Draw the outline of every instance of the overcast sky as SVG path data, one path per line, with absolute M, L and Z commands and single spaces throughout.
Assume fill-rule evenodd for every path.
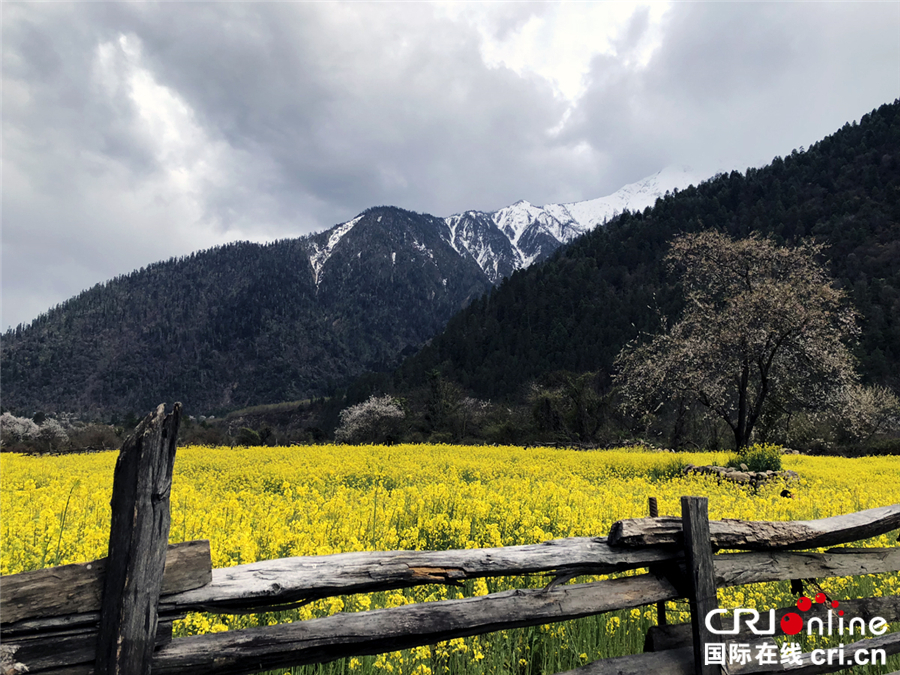
M 817 140 L 900 95 L 900 2 L 876 3 L 388 3 L 2 3 L 2 328 L 24 322 L 92 285 L 158 260 L 239 239 L 260 241 L 299 236 L 349 219 L 369 206 L 389 204 L 442 216 L 468 209 L 494 210 L 522 199 L 538 204 L 597 198 L 675 163 L 706 171 L 760 165 Z

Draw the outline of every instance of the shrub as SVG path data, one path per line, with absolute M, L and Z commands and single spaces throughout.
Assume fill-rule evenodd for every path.
M 771 444 L 757 444 L 740 449 L 738 454 L 730 459 L 727 465 L 738 469 L 742 463 L 747 466 L 749 471 L 765 471 L 767 470 L 778 471 L 782 470 L 781 453 L 781 447 Z
M 870 455 L 900 455 L 900 438 L 888 438 L 880 439 L 870 442 L 866 447 L 863 454 Z
M 248 427 L 242 427 L 238 432 L 235 441 L 236 446 L 251 447 L 261 446 L 262 444 L 260 436 L 256 431 Z
M 115 429 L 108 425 L 95 423 L 74 429 L 69 432 L 70 445 L 73 450 L 111 450 L 119 448 L 123 440 L 116 433 Z
M 658 481 L 667 481 L 683 475 L 684 469 L 688 464 L 684 461 L 676 458 L 672 458 L 659 465 L 651 466 L 648 472 L 648 476 L 651 480 Z

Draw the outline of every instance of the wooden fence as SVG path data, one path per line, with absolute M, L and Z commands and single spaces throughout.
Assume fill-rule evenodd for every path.
M 116 463 L 108 559 L 0 577 L 0 672 L 37 675 L 138 674 L 240 674 L 392 651 L 512 628 L 545 624 L 683 598 L 690 599 L 692 624 L 664 626 L 665 612 L 647 636 L 645 653 L 596 661 L 569 672 L 584 675 L 793 672 L 805 675 L 842 670 L 840 663 L 818 663 L 814 653 L 804 654 L 789 664 L 708 665 L 704 646 L 728 639 L 759 640 L 742 622 L 738 636 L 713 635 L 703 619 L 716 607 L 716 588 L 779 580 L 802 580 L 900 571 L 900 549 L 835 548 L 824 553 L 797 550 L 839 545 L 900 529 L 900 504 L 817 521 L 785 522 L 708 521 L 706 498 L 682 497 L 682 516 L 623 520 L 615 523 L 608 537 L 570 538 L 533 545 L 471 550 L 364 552 L 272 560 L 213 570 L 206 540 L 167 546 L 169 523 L 169 494 L 181 406 L 167 415 L 163 405 L 146 418 L 124 445 Z M 291 609 L 320 598 L 433 584 L 457 584 L 466 579 L 543 573 L 555 577 L 545 588 L 510 590 L 481 596 L 337 615 L 288 624 L 172 639 L 172 621 L 192 611 L 233 614 Z M 900 597 L 841 602 L 852 616 L 900 621 Z M 844 646 L 846 660 L 863 650 L 880 649 L 887 655 L 900 653 L 900 631 Z M 575 577 L 644 569 L 645 573 L 589 583 L 568 584 Z M 714 554 L 719 548 L 746 552 Z M 796 608 L 780 608 L 778 619 Z

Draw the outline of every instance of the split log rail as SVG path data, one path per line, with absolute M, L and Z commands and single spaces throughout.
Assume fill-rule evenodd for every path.
M 0 675 L 150 675 L 236 675 L 388 652 L 507 629 L 551 623 L 687 598 L 691 608 L 692 624 L 655 626 L 647 633 L 646 653 L 600 660 L 570 671 L 569 675 L 686 674 L 790 672 L 805 675 L 838 671 L 847 666 L 816 663 L 808 653 L 792 665 L 707 665 L 702 646 L 722 639 L 705 625 L 704 616 L 717 607 L 716 588 L 766 582 L 900 572 L 900 547 L 875 549 L 837 548 L 822 552 L 797 550 L 835 546 L 884 534 L 900 528 L 900 504 L 820 520 L 786 522 L 708 521 L 706 497 L 682 497 L 682 518 L 655 517 L 617 521 L 608 536 L 560 539 L 533 545 L 446 551 L 359 552 L 271 560 L 213 570 L 207 540 L 168 545 L 169 495 L 181 406 L 177 403 L 168 415 L 163 405 L 145 419 L 123 446 L 115 469 L 111 539 L 108 559 L 0 577 Z M 545 588 L 509 590 L 482 596 L 351 613 L 279 625 L 172 639 L 172 622 L 190 612 L 234 614 L 281 611 L 327 597 L 398 589 L 431 584 L 455 584 L 475 578 L 539 574 L 554 577 Z M 841 601 L 852 615 L 900 622 L 900 597 Z M 882 649 L 886 655 L 900 654 L 900 631 L 844 646 L 849 659 L 858 650 Z M 646 573 L 573 585 L 573 578 L 644 569 Z M 747 551 L 739 553 L 714 553 L 721 549 Z M 780 608 L 778 618 L 794 609 Z

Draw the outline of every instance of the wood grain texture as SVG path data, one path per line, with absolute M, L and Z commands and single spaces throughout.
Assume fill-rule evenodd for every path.
M 766 550 L 816 548 L 847 543 L 881 535 L 900 528 L 900 503 L 859 512 L 812 521 L 786 521 L 782 522 L 727 520 L 710 521 L 709 528 L 713 547 L 717 549 Z M 620 520 L 613 524 L 608 539 L 609 546 L 620 547 L 663 546 L 681 546 L 683 539 L 681 519 L 673 517 Z
M 504 549 L 488 549 L 434 553 L 396 552 L 399 554 L 356 553 L 310 558 L 292 558 L 214 570 L 212 583 L 199 589 L 166 597 L 160 601 L 160 613 L 196 611 L 227 613 L 242 609 L 271 607 L 300 599 L 386 590 L 424 583 L 445 583 L 455 569 L 458 579 L 487 575 L 479 571 L 489 567 L 498 574 L 513 575 L 526 567 L 536 573 L 543 564 L 558 572 L 579 568 L 563 566 L 563 556 L 544 558 L 544 551 L 540 552 L 540 560 L 528 562 L 530 550 L 537 547 L 509 547 L 520 550 L 508 553 L 505 559 L 498 561 L 494 554 Z M 778 579 L 834 577 L 900 571 L 900 547 L 840 555 L 781 551 L 721 554 L 714 557 L 717 586 L 754 583 Z M 435 562 L 453 560 L 455 567 L 440 566 L 447 575 L 416 578 L 411 570 L 422 569 L 409 563 L 421 564 L 425 558 Z M 664 558 L 653 568 L 679 576 L 681 552 L 649 551 Z M 633 567 L 645 567 L 649 562 L 639 565 L 632 559 Z
M 335 660 L 346 656 L 382 653 L 462 637 L 518 627 L 573 619 L 622 607 L 633 607 L 674 595 L 675 591 L 666 581 L 646 575 L 589 584 L 563 585 L 548 591 L 541 589 L 520 589 L 465 599 L 425 603 L 367 612 L 339 614 L 324 618 L 263 628 L 176 639 L 154 654 L 153 675 L 181 673 L 206 673 L 213 675 L 256 672 L 261 670 Z
M 590 584 L 560 585 L 548 591 L 541 589 L 508 591 L 469 599 L 437 602 L 351 614 L 340 614 L 326 618 L 251 630 L 175 639 L 154 654 L 153 673 L 251 673 L 260 671 L 257 647 L 267 667 L 328 661 L 347 656 L 376 653 L 432 643 L 452 637 L 480 634 L 509 627 L 544 624 L 616 609 L 629 608 L 680 597 L 679 592 L 665 579 L 653 574 L 642 575 Z M 844 575 L 900 571 L 900 549 L 876 550 L 868 552 L 831 556 L 840 562 L 839 568 L 828 560 L 829 555 L 786 552 L 755 552 L 716 555 L 714 560 L 717 585 L 721 587 L 758 581 L 771 581 L 795 578 L 799 567 L 807 571 L 806 577 L 815 577 L 814 569 L 832 572 L 837 569 Z M 748 567 L 754 570 L 749 576 L 744 570 Z
M 105 574 L 106 557 L 92 562 L 67 565 L 0 577 L 0 635 L 6 635 L 7 626 L 26 619 L 53 617 L 70 614 L 99 611 Z M 212 581 L 212 570 L 209 540 L 199 540 L 168 545 L 161 591 L 162 595 L 182 592 L 204 586 Z
M 645 567 L 655 562 L 671 561 L 682 556 L 680 552 L 658 547 L 624 551 L 610 548 L 604 538 L 572 538 L 522 546 L 443 551 L 354 552 L 322 556 L 298 557 L 266 561 L 213 570 L 211 583 L 202 588 L 161 599 L 160 612 L 187 607 L 223 612 L 233 609 L 245 611 L 252 608 L 262 609 L 304 600 L 356 593 L 381 591 L 427 584 L 452 584 L 471 578 L 547 573 L 566 574 L 601 574 Z
M 712 664 L 707 665 L 704 660 L 704 645 L 715 642 L 715 637 L 706 625 L 706 618 L 709 613 L 718 608 L 713 553 L 710 541 L 708 514 L 708 497 L 681 497 L 682 519 L 684 538 L 685 562 L 689 587 L 689 599 L 693 642 L 694 672 L 698 675 L 719 675 L 719 666 Z M 719 621 L 713 620 L 713 626 L 719 629 Z
M 328 661 L 347 656 L 377 653 L 428 644 L 448 639 L 526 625 L 538 625 L 618 609 L 625 609 L 680 597 L 668 580 L 647 574 L 614 580 L 557 587 L 551 590 L 519 590 L 466 599 L 422 604 L 355 614 L 342 614 L 310 621 L 253 630 L 177 639 L 154 655 L 154 673 L 197 673 L 223 674 L 253 673 L 257 663 L 267 668 Z M 753 577 L 756 581 L 770 581 L 793 578 L 797 567 L 790 558 L 801 554 L 787 552 L 734 554 L 719 570 L 721 555 L 715 557 L 717 586 L 743 584 L 741 566 L 748 564 L 757 570 Z M 848 573 L 893 571 L 900 568 L 900 557 L 878 550 L 870 554 L 863 553 L 838 556 L 846 564 L 840 569 Z
M 170 522 L 169 502 L 178 428 L 181 416 L 181 404 L 177 402 L 167 416 L 164 404 L 145 418 L 123 445 L 116 463 L 111 503 L 112 519 L 103 594 L 101 603 L 99 636 L 96 646 L 96 670 L 99 675 L 149 675 L 156 631 L 157 611 L 164 570 Z
M 40 675 L 46 672 L 54 672 L 62 668 L 88 668 L 93 673 L 95 663 L 98 632 L 95 626 L 93 629 L 78 633 L 65 635 L 55 634 L 46 634 L 4 641 L 4 646 L 13 653 L 17 661 L 27 666 L 29 675 Z M 158 622 L 154 643 L 158 647 L 172 641 L 173 626 L 171 622 Z
M 256 608 L 270 608 L 298 598 L 348 594 L 362 589 L 369 592 L 427 583 L 445 583 L 450 573 L 432 581 L 415 578 L 411 569 L 418 570 L 427 563 L 446 571 L 452 569 L 473 577 L 491 572 L 510 576 L 525 568 L 533 571 L 575 569 L 584 564 L 587 552 L 576 546 L 556 546 L 556 542 L 547 542 L 552 545 L 514 547 L 504 555 L 504 549 L 475 549 L 468 551 L 434 552 L 353 553 L 307 558 L 291 558 L 213 570 L 213 583 L 196 590 L 162 597 L 159 606 L 160 617 L 194 611 L 228 613 Z M 900 548 L 858 550 L 842 554 L 779 551 L 721 554 L 714 556 L 718 587 L 784 579 L 833 577 L 900 571 Z M 26 620 L 3 629 L 3 635 L 96 623 L 97 614 L 86 613 L 49 619 Z M 680 573 L 676 550 L 649 551 L 657 561 L 660 576 L 667 572 L 676 578 Z M 539 549 L 537 559 L 530 560 L 530 549 Z M 600 544 L 596 550 L 603 552 L 609 549 Z M 454 567 L 438 565 L 453 561 Z M 642 567 L 631 558 L 633 567 Z

